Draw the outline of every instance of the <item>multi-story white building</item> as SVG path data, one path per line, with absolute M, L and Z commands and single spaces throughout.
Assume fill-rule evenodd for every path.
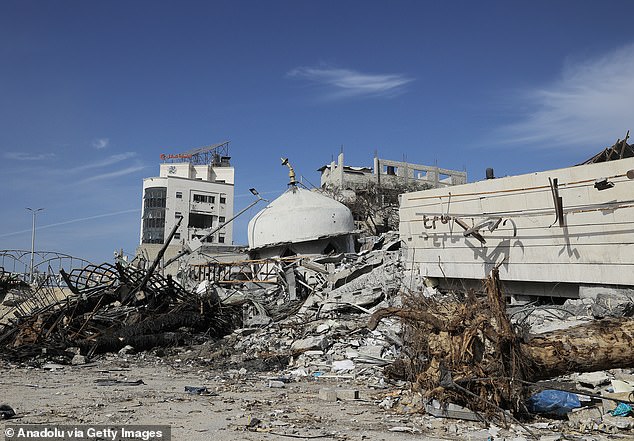
M 169 235 L 179 218 L 182 219 L 169 248 L 181 248 L 192 240 L 205 238 L 203 242 L 207 245 L 216 246 L 230 245 L 233 243 L 231 222 L 209 237 L 208 234 L 233 216 L 234 188 L 234 168 L 230 165 L 228 153 L 228 142 L 199 148 L 180 154 L 161 154 L 160 176 L 143 179 L 143 200 L 140 241 L 141 249 L 147 250 L 150 256 L 167 241 Z

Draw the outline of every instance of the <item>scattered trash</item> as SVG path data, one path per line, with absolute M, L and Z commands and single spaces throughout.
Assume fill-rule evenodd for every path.
M 616 416 L 625 417 L 631 414 L 632 414 L 633 410 L 632 405 L 624 403 L 619 403 L 615 409 L 610 413 L 614 416 Z
M 413 427 L 400 426 L 396 426 L 389 429 L 387 429 L 391 432 L 411 433 L 419 433 L 422 432 L 418 429 Z
M 196 395 L 208 395 L 209 391 L 207 387 L 187 386 L 185 386 L 184 389 L 186 393 Z
M 16 416 L 16 414 L 13 408 L 6 404 L 1 404 L 0 407 L 0 419 L 8 419 L 12 418 Z
M 94 382 L 99 386 L 136 386 L 146 384 L 141 380 L 131 381 L 127 381 L 112 379 L 98 379 Z
M 464 407 L 452 403 L 442 404 L 437 400 L 433 399 L 425 405 L 425 412 L 436 417 L 443 418 L 459 419 L 471 421 L 482 421 L 483 417 L 472 411 Z
M 581 407 L 581 404 L 578 395 L 573 393 L 556 390 L 544 390 L 530 397 L 527 402 L 530 411 L 534 413 L 541 413 L 557 415 L 564 415 L 571 411 L 572 409 Z

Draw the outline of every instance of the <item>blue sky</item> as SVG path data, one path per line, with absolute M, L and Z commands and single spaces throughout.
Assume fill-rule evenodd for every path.
M 557 168 L 579 163 L 634 129 L 634 38 L 630 29 L 634 3 L 630 1 L 235 1 L 0 1 L 0 171 L 2 178 L 0 249 L 30 249 L 31 215 L 24 207 L 45 208 L 38 216 L 37 248 L 62 252 L 97 262 L 110 261 L 115 248 L 134 255 L 139 235 L 142 178 L 158 175 L 160 153 L 175 153 L 228 140 L 236 173 L 236 211 L 252 202 L 247 188 L 254 187 L 271 199 L 285 190 L 288 175 L 279 158 L 288 155 L 298 174 L 318 186 L 318 168 L 344 149 L 347 164 L 371 166 L 375 150 L 380 157 L 467 170 L 470 181 L 483 179 L 486 167 L 494 167 L 498 176 Z M 257 207 L 235 222 L 235 243 L 246 243 L 246 223 Z

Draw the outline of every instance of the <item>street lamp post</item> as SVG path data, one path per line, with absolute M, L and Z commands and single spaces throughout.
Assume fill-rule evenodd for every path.
M 44 210 L 44 208 L 33 209 L 27 207 L 26 209 L 32 213 L 32 232 L 31 251 L 30 274 L 30 282 L 33 283 L 34 277 L 34 261 L 35 239 L 35 224 L 36 216 L 37 212 Z

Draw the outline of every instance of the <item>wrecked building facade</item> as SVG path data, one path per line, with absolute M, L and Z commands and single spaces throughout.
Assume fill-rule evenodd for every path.
M 495 267 L 499 267 L 500 276 L 510 294 L 577 297 L 600 285 L 608 285 L 613 287 L 634 286 L 634 254 L 631 250 L 634 239 L 634 205 L 630 202 L 634 189 L 634 157 L 529 174 L 482 181 L 459 186 L 402 194 L 400 211 L 400 235 L 406 250 L 405 262 L 423 277 L 434 278 L 442 285 L 455 288 L 468 286 L 470 281 L 479 281 Z
M 375 157 L 373 161 L 373 167 L 357 167 L 344 164 L 344 153 L 339 153 L 337 162 L 333 161 L 329 164 L 325 165 L 318 169 L 321 173 L 320 184 L 322 188 L 330 186 L 346 189 L 353 189 L 366 187 L 368 183 L 373 182 L 380 186 L 389 187 L 394 187 L 403 182 L 426 184 L 433 188 L 443 187 L 467 183 L 467 172 L 446 169 L 438 167 L 384 159 Z
M 321 174 L 320 187 L 323 192 L 348 206 L 352 210 L 356 227 L 372 235 L 398 229 L 398 194 L 424 189 L 445 187 L 467 183 L 467 176 L 465 172 L 412 163 L 382 159 L 375 157 L 373 167 L 357 167 L 344 164 L 344 154 L 340 153 L 337 160 L 318 169 Z
M 232 224 L 228 224 L 214 235 L 205 238 L 208 232 L 222 224 L 233 215 L 234 193 L 234 169 L 230 164 L 228 153 L 228 142 L 198 148 L 179 154 L 161 154 L 160 176 L 144 179 L 140 243 L 137 253 L 152 261 L 167 240 L 169 233 L 179 220 L 182 219 L 165 254 L 166 259 L 173 256 L 184 246 L 204 237 L 206 247 L 225 247 L 233 244 Z
M 149 383 L 151 416 L 157 418 L 157 393 L 168 388 L 175 397 L 161 401 L 172 419 L 175 404 L 201 399 L 201 406 L 228 404 L 220 413 L 241 412 L 229 428 L 295 438 L 356 439 L 365 427 L 348 434 L 326 432 L 330 420 L 314 418 L 300 430 L 279 403 L 287 399 L 304 408 L 305 399 L 316 401 L 328 410 L 346 408 L 346 415 L 388 418 L 389 425 L 360 439 L 388 439 L 386 431 L 469 439 L 596 439 L 630 439 L 634 426 L 631 407 L 616 415 L 617 406 L 634 404 L 633 296 L 621 305 L 609 304 L 599 317 L 593 304 L 591 316 L 563 319 L 552 312 L 572 314 L 579 301 L 568 299 L 563 306 L 524 305 L 508 309 L 501 281 L 536 285 L 595 286 L 597 282 L 631 287 L 632 204 L 633 158 L 402 195 L 400 236 L 393 232 L 369 238 L 357 254 L 351 246 L 355 232 L 351 211 L 335 201 L 296 186 L 293 169 L 288 190 L 249 222 L 249 243 L 253 258 L 230 264 L 208 263 L 194 285 L 159 275 L 156 265 L 141 269 L 125 261 L 59 272 L 69 293 L 64 299 L 55 298 L 46 285 L 22 287 L 24 295 L 12 295 L 13 315 L 0 326 L 1 355 L 16 360 L 52 360 L 79 365 L 92 375 L 89 359 L 101 362 L 93 368 L 112 377 L 90 380 L 89 386 L 145 386 L 144 381 L 128 381 L 140 364 L 151 362 L 154 374 L 164 361 L 170 368 L 168 387 Z M 538 390 L 577 399 L 556 408 L 570 414 L 567 421 L 529 421 L 535 414 L 545 413 Z M 415 284 L 407 267 L 430 279 L 483 281 L 483 290 L 444 290 Z M 593 372 L 584 379 L 596 384 L 584 391 L 551 390 L 551 383 L 572 387 L 581 372 Z M 174 383 L 203 380 L 179 393 L 215 396 L 209 401 L 199 396 L 178 397 Z M 51 413 L 32 412 L 39 404 L 30 406 L 25 421 L 51 418 Z M 551 436 L 553 431 L 591 433 L 592 437 Z M 259 393 L 289 387 L 264 401 Z M 254 401 L 237 405 L 229 391 Z M 576 392 L 593 396 L 582 409 Z M 204 411 L 203 437 L 208 437 L 209 416 Z M 115 360 L 113 372 L 104 371 L 101 363 Z M 140 417 L 124 407 L 126 422 Z M 458 425 L 435 417 L 469 420 Z M 268 375 L 254 375 L 254 369 L 269 369 Z M 216 384 L 202 373 L 218 374 Z M 318 386 L 311 398 L 305 386 Z M 8 289 L 15 290 L 13 280 L 4 279 Z M 610 434 L 609 438 L 596 438 L 596 432 Z M 625 391 L 611 396 L 619 384 Z

